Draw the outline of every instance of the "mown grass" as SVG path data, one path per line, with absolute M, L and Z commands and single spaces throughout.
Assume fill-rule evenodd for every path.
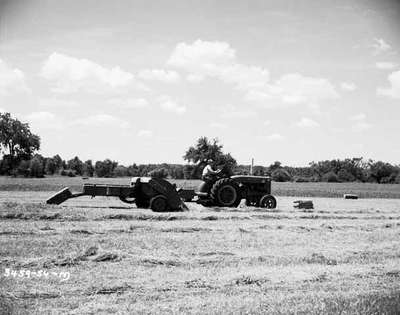
M 50 313 L 73 314 L 180 314 L 184 313 L 207 314 L 399 314 L 400 252 L 398 241 L 400 230 L 400 200 L 363 200 L 353 201 L 329 199 L 314 199 L 315 209 L 311 213 L 293 209 L 292 202 L 295 198 L 278 198 L 278 210 L 263 213 L 258 209 L 242 206 L 238 209 L 218 208 L 207 209 L 195 204 L 188 204 L 191 211 L 160 214 L 132 206 L 124 207 L 118 199 L 94 198 L 73 199 L 62 206 L 49 206 L 34 200 L 35 195 L 45 197 L 47 193 L 27 192 L 7 192 L 8 201 L 0 202 L 0 308 L 7 314 L 43 314 Z M 5 268 L 70 272 L 72 278 L 63 282 L 53 277 L 36 279 L 8 278 L 3 276 Z
M 363 198 L 400 198 L 400 184 L 382 184 L 360 183 L 316 183 L 272 182 L 272 193 L 277 196 L 319 197 L 343 197 L 344 194 L 356 194 Z M 74 191 L 81 191 L 83 183 L 98 183 L 125 184 L 129 185 L 131 178 L 96 178 L 82 179 L 82 177 L 76 177 L 72 178 L 68 177 L 51 176 L 39 179 L 33 178 L 15 178 L 2 176 L 0 179 L 0 191 L 58 191 L 65 187 L 69 187 Z M 171 180 L 171 182 L 176 183 L 178 187 L 191 188 L 196 188 L 200 182 L 199 180 Z

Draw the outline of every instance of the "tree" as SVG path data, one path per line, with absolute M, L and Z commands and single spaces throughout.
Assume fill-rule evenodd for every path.
M 92 160 L 88 160 L 84 162 L 82 169 L 82 175 L 88 176 L 89 177 L 93 177 L 94 172 L 94 168 L 92 164 Z
M 31 177 L 37 177 L 39 178 L 44 177 L 44 161 L 43 157 L 39 155 L 35 155 L 30 161 L 30 166 L 29 168 Z
M 52 158 L 48 158 L 46 159 L 45 168 L 45 173 L 49 175 L 53 175 L 56 171 L 57 169 L 55 160 Z
M 139 170 L 138 166 L 134 163 L 133 165 L 128 166 L 128 175 L 134 177 L 140 176 L 139 175 Z
M 375 179 L 378 183 L 383 183 L 394 182 L 396 177 L 399 172 L 399 169 L 392 165 L 388 163 L 380 162 L 382 161 L 378 161 L 370 164 L 369 172 L 371 177 Z
M 276 161 L 268 167 L 269 172 L 272 173 L 276 170 L 282 168 L 282 166 L 281 162 L 277 161 Z
M 67 162 L 67 165 L 68 169 L 75 171 L 76 174 L 78 175 L 82 175 L 83 171 L 83 163 L 76 155 L 75 157 Z
M 15 168 L 21 160 L 29 160 L 35 151 L 39 150 L 40 146 L 40 137 L 32 133 L 28 124 L 20 122 L 19 120 L 11 117 L 10 113 L 0 113 L 0 152 L 7 156 L 9 160 L 11 169 Z
M 56 170 L 56 172 L 62 169 L 62 168 L 66 168 L 65 162 L 58 154 L 54 156 L 52 157 L 54 158 L 52 158 L 54 162 Z
M 282 168 L 277 168 L 279 169 L 275 169 L 272 173 L 272 180 L 279 182 L 284 182 L 292 180 L 290 175 L 286 170 Z
M 346 169 L 340 169 L 338 173 L 337 174 L 338 180 L 341 182 L 351 182 L 355 180 L 355 177 Z
M 114 169 L 117 167 L 118 163 L 109 159 L 107 159 L 103 161 L 97 161 L 95 164 L 95 172 L 98 177 L 112 177 Z
M 30 175 L 30 161 L 26 160 L 22 160 L 19 164 L 17 170 L 17 174 L 25 177 L 29 177 Z
M 325 174 L 322 176 L 322 180 L 325 182 L 339 182 L 338 177 L 335 172 L 331 171 L 329 171 L 329 172 Z
M 184 180 L 185 179 L 198 179 L 200 178 L 200 174 L 199 176 L 198 171 L 196 174 L 196 169 L 195 165 L 188 164 L 183 167 Z
M 113 170 L 113 176 L 116 177 L 124 177 L 128 176 L 128 170 L 125 166 L 119 165 Z
M 222 167 L 224 172 L 228 175 L 232 174 L 234 168 L 237 164 L 236 160 L 232 157 L 230 153 L 225 154 L 222 150 L 223 145 L 219 144 L 219 140 L 217 139 L 210 140 L 206 137 L 202 137 L 197 140 L 196 146 L 192 146 L 188 149 L 183 157 L 188 162 L 196 163 L 197 166 L 195 171 L 196 177 L 198 176 L 201 171 L 200 166 L 206 166 L 201 162 L 210 159 L 214 160 L 217 165 Z
M 153 170 L 148 173 L 148 176 L 158 178 L 164 178 L 168 177 L 169 173 L 167 168 L 162 167 Z

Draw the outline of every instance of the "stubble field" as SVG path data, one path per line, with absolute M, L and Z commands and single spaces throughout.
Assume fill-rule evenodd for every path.
M 155 314 L 165 313 L 228 314 L 238 313 L 315 314 L 397 314 L 400 310 L 400 199 L 371 199 L 347 200 L 336 198 L 312 197 L 316 209 L 310 210 L 293 209 L 293 201 L 300 198 L 280 196 L 278 185 L 273 184 L 278 201 L 278 209 L 267 211 L 242 205 L 238 209 L 220 208 L 205 208 L 196 204 L 188 204 L 190 211 L 162 214 L 124 204 L 117 199 L 83 197 L 71 200 L 60 206 L 50 206 L 43 203 L 46 198 L 59 188 L 55 179 L 39 182 L 7 179 L 0 179 L 0 206 L 0 308 L 3 313 L 40 314 L 124 314 L 128 313 Z M 395 196 L 399 193 L 399 186 L 382 185 L 380 193 Z M 375 193 L 370 186 L 355 185 L 354 191 Z M 349 187 L 334 186 L 324 191 L 349 192 Z M 297 195 L 317 196 L 298 189 Z M 79 187 L 76 179 L 70 179 L 72 183 Z M 186 181 L 185 186 L 195 185 Z

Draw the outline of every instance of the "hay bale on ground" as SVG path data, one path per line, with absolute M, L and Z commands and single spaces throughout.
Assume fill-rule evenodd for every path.
M 312 200 L 297 200 L 293 202 L 294 204 L 294 208 L 303 209 L 314 209 L 313 203 Z
M 343 197 L 345 199 L 358 199 L 358 195 L 354 194 L 344 194 Z

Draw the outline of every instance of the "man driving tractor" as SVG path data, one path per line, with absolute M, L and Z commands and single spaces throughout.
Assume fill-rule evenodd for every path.
M 216 175 L 220 173 L 221 171 L 220 169 L 214 170 L 213 167 L 214 163 L 213 159 L 208 159 L 201 162 L 206 162 L 207 164 L 204 168 L 202 172 L 202 180 L 206 182 L 214 181 Z

